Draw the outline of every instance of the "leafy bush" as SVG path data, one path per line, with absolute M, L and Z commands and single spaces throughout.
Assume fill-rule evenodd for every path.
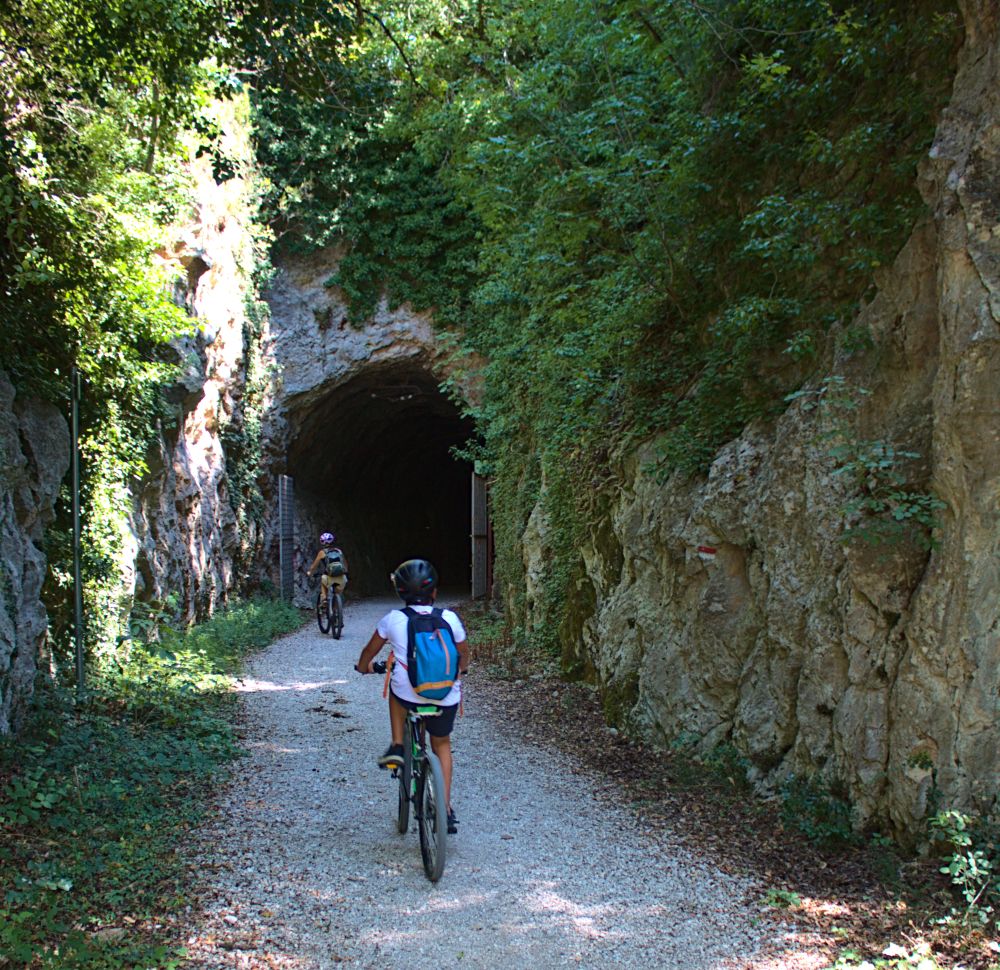
M 732 743 L 722 743 L 715 747 L 701 758 L 702 763 L 726 779 L 737 789 L 749 790 L 748 773 L 752 764 Z
M 792 775 L 783 784 L 781 790 L 781 817 L 784 824 L 801 832 L 809 839 L 817 844 L 827 846 L 848 844 L 856 840 L 853 824 L 853 810 L 847 800 L 832 793 L 830 788 L 815 780 Z
M 238 753 L 227 717 L 230 677 L 243 654 L 302 624 L 299 613 L 284 603 L 248 603 L 184 634 L 161 630 L 161 642 L 136 645 L 128 662 L 104 669 L 81 706 L 57 691 L 44 697 L 25 735 L 0 746 L 0 881 L 6 888 L 0 904 L 0 955 L 17 966 L 51 970 L 75 968 L 167 968 L 180 965 L 180 951 L 166 943 L 155 924 L 184 901 L 186 877 L 177 849 L 200 814 L 207 788 L 221 768 Z
M 991 818 L 975 818 L 954 809 L 937 813 L 930 821 L 933 832 L 944 839 L 950 853 L 940 871 L 949 877 L 964 903 L 964 909 L 953 909 L 951 917 L 965 924 L 1000 926 L 1000 822 Z

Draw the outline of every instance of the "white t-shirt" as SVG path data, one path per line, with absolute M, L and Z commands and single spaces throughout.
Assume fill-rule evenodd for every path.
M 396 696 L 402 700 L 423 704 L 438 704 L 442 706 L 451 706 L 459 703 L 461 696 L 460 681 L 456 681 L 449 693 L 441 701 L 434 701 L 421 697 L 415 693 L 410 682 L 406 665 L 408 641 L 407 633 L 408 618 L 400 609 L 389 611 L 378 623 L 376 633 L 388 641 L 395 656 L 395 663 L 392 670 L 391 689 Z M 467 637 L 463 624 L 457 614 L 445 608 L 442 612 L 442 617 L 450 626 L 456 644 L 462 643 Z M 430 614 L 434 607 L 430 605 L 417 605 L 412 607 L 417 613 Z

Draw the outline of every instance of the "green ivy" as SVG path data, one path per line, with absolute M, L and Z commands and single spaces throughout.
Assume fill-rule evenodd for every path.
M 848 499 L 839 509 L 845 522 L 841 540 L 847 543 L 859 541 L 872 546 L 890 546 L 909 540 L 926 549 L 935 548 L 934 530 L 940 527 L 939 513 L 949 506 L 931 492 L 919 490 L 911 480 L 922 456 L 918 452 L 899 448 L 883 440 L 860 439 L 850 419 L 869 392 L 863 388 L 852 387 L 840 374 L 822 379 L 818 386 L 794 392 L 786 399 L 800 401 L 806 410 L 816 410 L 826 428 L 817 438 L 825 443 L 834 466 L 833 475 L 847 481 Z
M 209 785 L 238 753 L 231 725 L 231 674 L 248 652 L 301 625 L 300 614 L 286 603 L 262 601 L 242 604 L 183 634 L 163 623 L 164 611 L 146 611 L 132 626 L 137 635 L 128 660 L 101 668 L 82 706 L 58 690 L 38 696 L 35 715 L 20 738 L 0 743 L 0 884 L 0 959 L 39 970 L 146 967 L 164 970 L 183 964 L 183 949 L 164 927 L 186 902 L 189 881 L 179 852 L 193 824 L 202 816 Z
M 324 98 L 271 70 L 256 101 L 264 158 L 275 186 L 271 212 L 284 244 L 311 247 L 337 242 L 343 255 L 335 282 L 349 298 L 355 321 L 369 317 L 381 298 L 437 309 L 439 321 L 460 331 L 462 347 L 483 364 L 471 375 L 481 392 L 472 412 L 481 436 L 480 464 L 493 476 L 498 570 L 520 615 L 523 564 L 518 539 L 536 500 L 543 501 L 556 545 L 544 579 L 542 613 L 556 620 L 575 571 L 571 542 L 586 531 L 594 482 L 609 482 L 618 445 L 655 438 L 660 471 L 703 472 L 719 448 L 752 420 L 769 418 L 784 408 L 784 397 L 808 377 L 834 323 L 846 328 L 872 289 L 874 271 L 890 262 L 923 210 L 915 176 L 949 87 L 961 26 L 953 0 L 874 2 L 726 0 L 709 5 L 555 0 L 519 5 L 423 0 L 405 7 L 372 6 L 318 30 L 325 40 L 301 63 L 336 86 L 337 96 Z M 934 511 L 910 495 L 885 494 L 886 508 L 865 511 L 921 524 Z

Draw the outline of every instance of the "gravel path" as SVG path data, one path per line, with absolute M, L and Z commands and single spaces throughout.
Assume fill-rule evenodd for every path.
M 754 964 L 753 955 L 774 941 L 775 927 L 762 920 L 750 885 L 718 871 L 681 845 L 639 833 L 631 816 L 596 797 L 585 775 L 573 775 L 563 757 L 515 741 L 516 732 L 490 723 L 476 708 L 475 673 L 468 680 L 465 717 L 459 719 L 453 739 L 456 773 L 453 803 L 460 821 L 459 834 L 449 838 L 447 869 L 435 886 L 423 875 L 417 835 L 395 833 L 395 782 L 374 763 L 388 741 L 388 719 L 380 677 L 356 675 L 352 665 L 380 616 L 398 603 L 387 599 L 348 605 L 343 640 L 333 641 L 311 626 L 281 640 L 251 662 L 243 684 L 246 758 L 239 762 L 213 821 L 196 834 L 192 850 L 203 878 L 199 927 L 186 942 L 195 968 L 298 968 L 314 970 L 343 965 L 377 968 L 621 966 L 705 970 L 748 965 L 777 966 L 768 958 Z

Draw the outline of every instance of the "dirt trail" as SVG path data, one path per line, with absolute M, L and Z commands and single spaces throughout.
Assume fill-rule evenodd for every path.
M 343 640 L 334 642 L 311 625 L 279 641 L 252 661 L 242 684 L 247 757 L 238 763 L 214 821 L 197 833 L 194 849 L 203 876 L 202 911 L 187 943 L 194 967 L 300 968 L 310 970 L 346 965 L 373 968 L 625 966 L 689 969 L 792 966 L 754 955 L 772 947 L 782 929 L 760 918 L 759 888 L 721 872 L 668 835 L 640 833 L 630 812 L 609 807 L 585 776 L 571 772 L 565 758 L 518 741 L 517 725 L 495 725 L 477 705 L 475 675 L 468 680 L 466 716 L 459 719 L 454 738 L 456 773 L 453 803 L 461 823 L 459 834 L 449 839 L 447 869 L 436 886 L 424 878 L 416 833 L 395 833 L 395 784 L 374 762 L 389 738 L 381 678 L 354 674 L 353 663 L 382 613 L 398 604 L 388 599 L 348 605 Z

